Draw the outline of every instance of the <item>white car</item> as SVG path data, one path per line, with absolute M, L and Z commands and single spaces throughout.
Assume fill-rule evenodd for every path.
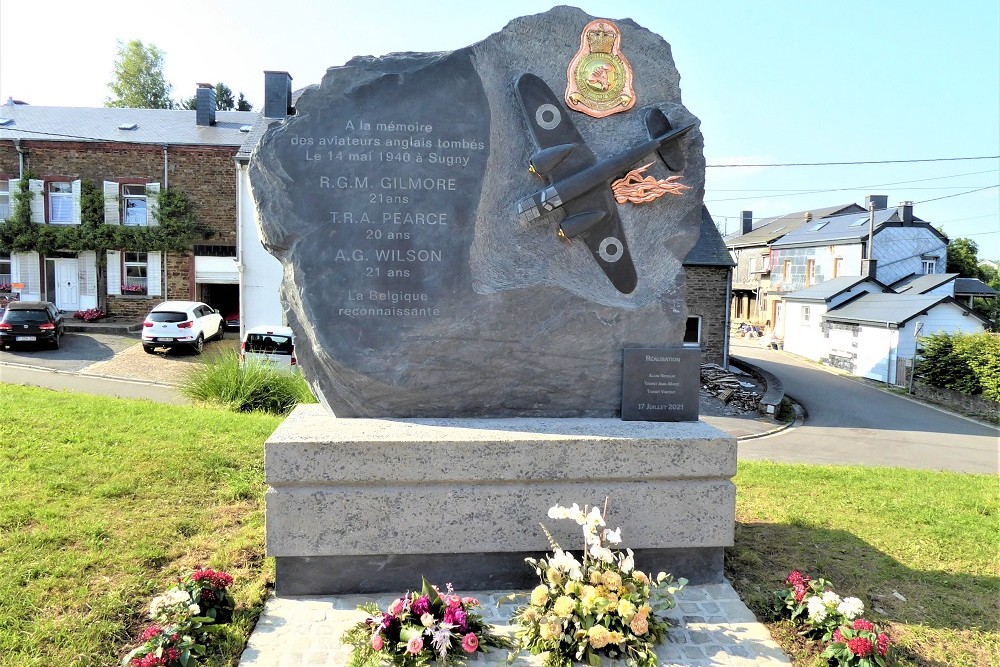
M 223 339 L 225 334 L 224 321 L 218 310 L 200 302 L 180 301 L 166 301 L 154 307 L 144 320 L 141 338 L 144 351 L 153 355 L 156 348 L 186 347 L 199 354 L 203 351 L 204 343 L 211 339 Z
M 241 345 L 240 354 L 241 361 L 254 360 L 290 370 L 297 370 L 297 358 L 295 352 L 295 337 L 290 327 L 284 326 L 259 326 L 248 329 Z

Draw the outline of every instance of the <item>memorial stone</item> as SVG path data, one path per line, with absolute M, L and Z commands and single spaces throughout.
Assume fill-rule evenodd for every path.
M 622 404 L 622 360 L 624 347 L 680 347 L 686 313 L 682 260 L 698 238 L 704 189 L 703 140 L 693 115 L 681 104 L 679 77 L 666 41 L 627 19 L 614 21 L 621 34 L 620 47 L 634 73 L 634 107 L 600 119 L 567 108 L 562 100 L 569 62 L 581 48 L 581 30 L 594 19 L 576 8 L 558 7 L 543 14 L 515 19 L 502 31 L 466 48 L 444 53 L 406 53 L 357 58 L 328 70 L 321 84 L 306 89 L 297 100 L 295 115 L 269 129 L 255 151 L 249 171 L 264 244 L 284 265 L 282 296 L 288 321 L 300 338 L 299 354 L 305 376 L 321 401 L 338 417 L 608 417 L 618 415 Z M 539 147 L 533 141 L 530 115 L 515 95 L 519 78 L 534 74 L 560 98 L 545 123 L 556 117 L 570 121 L 596 159 L 603 160 L 650 139 L 649 114 L 658 109 L 675 129 L 694 124 L 673 146 L 683 170 L 674 173 L 650 150 L 630 167 L 653 163 L 648 173 L 657 179 L 678 175 L 689 190 L 640 205 L 625 203 L 616 208 L 638 280 L 631 291 L 618 290 L 584 242 L 560 240 L 555 233 L 565 214 L 559 209 L 525 223 L 515 205 L 545 186 L 527 167 Z

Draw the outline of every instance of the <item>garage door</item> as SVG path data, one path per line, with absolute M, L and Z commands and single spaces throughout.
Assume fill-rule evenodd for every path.
M 239 284 L 239 274 L 235 258 L 229 257 L 195 256 L 195 282 L 200 283 L 223 284 Z

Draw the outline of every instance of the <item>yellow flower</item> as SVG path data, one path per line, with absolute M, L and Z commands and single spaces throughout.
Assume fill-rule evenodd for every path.
M 635 634 L 640 636 L 645 634 L 648 630 L 648 623 L 645 616 L 637 614 L 632 620 L 629 626 L 630 628 Z
M 619 601 L 618 595 L 614 593 L 609 593 L 605 596 L 606 598 L 608 607 L 612 608 L 616 607 Z
M 552 622 L 548 622 L 539 624 L 539 634 L 543 640 L 553 640 L 559 637 L 561 633 L 561 627 L 558 623 Z
M 568 617 L 575 610 L 575 600 L 568 596 L 560 596 L 555 602 L 553 609 L 553 613 L 557 616 L 562 617 Z
M 521 616 L 525 621 L 531 623 L 537 620 L 539 616 L 537 609 L 530 606 L 525 608 Z
M 644 618 L 648 617 L 652 610 L 651 606 L 647 604 L 642 604 L 638 610 L 636 614 Z
M 546 573 L 546 578 L 551 584 L 556 585 L 560 584 L 563 578 L 563 576 L 561 572 L 555 568 L 549 568 Z
M 603 575 L 603 583 L 609 590 L 614 591 L 618 590 L 621 586 L 622 582 L 621 576 L 617 572 L 611 571 L 606 571 Z
M 636 570 L 633 574 L 633 578 L 640 583 L 644 585 L 649 585 L 650 581 L 647 575 L 640 571 Z
M 570 581 L 565 588 L 566 593 L 569 595 L 579 596 L 583 590 L 583 584 L 578 581 Z
M 616 631 L 611 631 L 609 634 L 609 644 L 621 644 L 626 639 L 623 633 Z
M 543 606 L 548 600 L 549 589 L 544 585 L 539 585 L 532 591 L 531 598 L 531 603 L 537 606 Z
M 589 643 L 593 648 L 598 649 L 602 648 L 608 644 L 610 639 L 610 633 L 603 625 L 594 625 L 588 632 Z
M 624 621 L 624 622 L 629 623 L 636 614 L 637 612 L 635 605 L 628 600 L 623 599 L 618 602 L 617 611 Z
M 602 574 L 599 570 L 591 571 L 589 578 L 590 583 L 594 585 L 598 585 L 602 582 L 603 578 Z

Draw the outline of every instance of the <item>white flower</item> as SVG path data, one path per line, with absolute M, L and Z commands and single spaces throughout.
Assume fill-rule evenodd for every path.
M 822 598 L 824 604 L 830 606 L 835 606 L 841 604 L 841 599 L 839 595 L 832 591 L 825 591 Z
M 852 620 L 862 615 L 864 611 L 864 606 L 862 601 L 855 597 L 847 597 L 838 605 L 837 610 L 848 619 Z
M 587 515 L 586 520 L 588 524 L 595 527 L 598 526 L 605 527 L 605 522 L 602 516 L 599 508 L 595 506 L 591 510 L 589 514 Z
M 809 620 L 815 622 L 821 622 L 827 617 L 827 609 L 822 599 L 818 596 L 812 596 L 807 599 L 807 607 Z
M 606 563 L 614 563 L 614 556 L 611 550 L 601 546 L 596 545 L 591 547 L 590 552 L 591 556 Z
M 568 517 L 568 513 L 567 509 L 558 505 L 555 505 L 548 510 L 548 517 L 552 519 L 563 519 Z
M 619 544 L 621 541 L 621 528 L 619 527 L 614 531 L 608 530 L 610 529 L 605 529 L 604 534 L 604 539 L 610 543 L 615 544 Z
M 199 605 L 191 603 L 188 607 L 189 613 L 193 616 L 198 616 L 201 610 Z
M 451 631 L 456 625 L 444 622 L 442 622 L 437 629 L 432 632 L 431 644 L 437 650 L 440 657 L 445 658 L 447 654 L 451 639 Z
M 630 549 L 626 549 L 627 556 L 621 560 L 620 567 L 623 573 L 628 574 L 634 569 L 634 552 Z
M 571 553 L 565 552 L 560 549 L 555 549 L 553 555 L 549 562 L 550 566 L 568 574 L 571 579 L 578 580 L 582 579 L 581 565 Z

